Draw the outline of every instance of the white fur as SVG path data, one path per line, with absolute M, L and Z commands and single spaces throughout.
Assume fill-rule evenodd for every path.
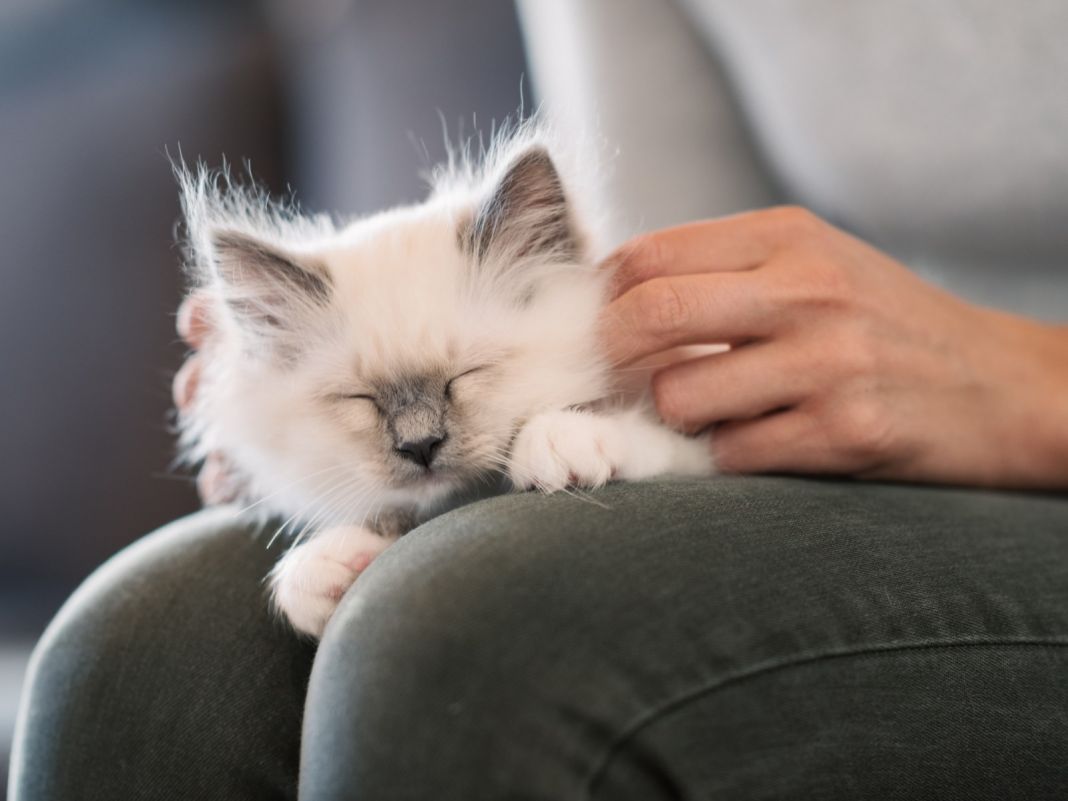
M 707 474 L 712 470 L 707 443 L 670 432 L 635 404 L 619 410 L 609 369 L 597 345 L 597 319 L 606 298 L 606 275 L 592 263 L 589 229 L 578 224 L 574 190 L 568 185 L 568 215 L 579 233 L 580 248 L 530 253 L 519 239 L 495 243 L 484 264 L 473 267 L 471 254 L 461 249 L 458 233 L 518 158 L 541 144 L 541 132 L 523 129 L 495 146 L 481 169 L 466 161 L 436 175 L 436 188 L 426 202 L 339 225 L 324 217 L 307 218 L 204 173 L 181 173 L 194 284 L 213 300 L 215 326 L 194 408 L 183 419 L 183 444 L 192 462 L 215 450 L 223 452 L 246 482 L 248 499 L 263 513 L 283 517 L 313 537 L 293 548 L 271 575 L 275 602 L 297 630 L 317 637 L 344 589 L 357 578 L 362 555 L 375 555 L 389 543 L 377 530 L 396 513 L 422 519 L 484 475 L 505 472 L 517 487 L 555 491 L 570 485 L 595 488 L 614 478 L 634 480 L 664 473 Z M 453 383 L 444 467 L 423 478 L 409 478 L 395 456 L 374 402 L 346 398 L 408 375 L 462 376 Z M 280 297 L 241 264 L 225 273 L 215 238 L 219 231 L 237 231 L 325 272 L 332 288 L 329 304 L 322 308 L 306 298 Z M 234 311 L 234 301 L 276 316 L 281 302 L 286 330 L 249 327 Z M 534 205 L 507 228 L 508 236 L 543 225 L 546 210 Z
M 638 409 L 604 413 L 564 409 L 545 412 L 534 417 L 520 430 L 511 453 L 509 475 L 515 487 L 553 492 L 572 486 L 591 488 L 599 487 L 611 480 L 639 480 L 663 474 L 690 475 L 707 475 L 711 467 L 706 440 L 684 437 L 656 423 Z
M 372 560 L 393 541 L 361 526 L 342 526 L 325 529 L 309 540 L 291 549 L 276 566 L 271 575 L 275 606 L 286 614 L 292 625 L 299 631 L 317 637 L 321 636 L 322 631 L 344 593 Z

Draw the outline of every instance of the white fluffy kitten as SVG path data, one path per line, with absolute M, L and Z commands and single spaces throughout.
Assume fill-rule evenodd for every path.
M 527 130 L 496 146 L 480 169 L 464 166 L 439 171 L 428 201 L 339 225 L 327 218 L 302 216 L 206 172 L 179 174 L 189 238 L 189 264 L 197 290 L 211 296 L 216 326 L 194 407 L 182 420 L 184 448 L 191 461 L 220 450 L 239 471 L 257 508 L 299 524 L 307 535 L 285 555 L 271 575 L 274 603 L 298 631 L 318 637 L 345 590 L 376 555 L 415 525 L 491 474 L 505 474 L 516 488 L 597 487 L 613 479 L 634 480 L 665 473 L 708 474 L 712 469 L 707 443 L 669 431 L 637 405 L 622 408 L 605 402 L 616 395 L 595 332 L 609 277 L 593 265 L 584 231 L 547 147 L 536 131 Z

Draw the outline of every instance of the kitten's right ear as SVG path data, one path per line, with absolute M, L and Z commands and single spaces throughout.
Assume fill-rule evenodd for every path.
M 492 261 L 497 257 L 507 263 L 526 258 L 541 262 L 581 260 L 583 252 L 583 239 L 576 227 L 561 177 L 545 145 L 536 144 L 514 155 L 502 174 L 479 205 L 471 222 L 461 233 L 461 243 L 479 262 Z
M 239 231 L 223 229 L 210 232 L 208 239 L 211 251 L 211 267 L 225 305 L 243 330 L 267 338 L 276 338 L 280 335 L 297 330 L 310 313 L 320 311 L 329 304 L 332 292 L 332 282 L 326 269 L 317 263 L 288 254 L 273 246 Z

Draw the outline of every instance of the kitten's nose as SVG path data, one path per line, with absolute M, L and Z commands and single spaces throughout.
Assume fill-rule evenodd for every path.
M 416 464 L 429 468 L 444 440 L 442 437 L 431 436 L 417 441 L 403 442 L 394 449 L 402 457 Z

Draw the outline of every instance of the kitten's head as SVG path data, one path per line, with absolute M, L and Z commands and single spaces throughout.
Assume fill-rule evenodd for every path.
M 484 167 L 439 173 L 436 189 L 424 204 L 392 210 L 342 226 L 287 211 L 205 172 L 180 174 L 196 290 L 211 298 L 215 328 L 195 406 L 183 421 L 183 440 L 191 460 L 221 449 L 249 480 L 253 496 L 284 515 L 320 514 L 327 523 L 356 522 L 390 507 L 422 507 L 501 468 L 519 424 L 537 411 L 594 401 L 606 392 L 604 366 L 595 343 L 596 318 L 604 297 L 604 278 L 590 262 L 584 234 L 547 147 L 528 138 L 498 149 Z

